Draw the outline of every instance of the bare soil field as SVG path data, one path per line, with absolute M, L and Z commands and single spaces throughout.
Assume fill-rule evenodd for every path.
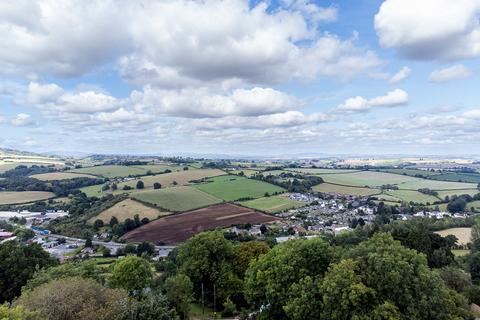
M 129 242 L 141 242 L 145 241 L 157 243 L 170 244 L 178 244 L 183 242 L 192 236 L 203 231 L 208 230 L 227 227 L 238 224 L 250 223 L 255 224 L 272 222 L 280 219 L 251 209 L 231 204 L 221 204 L 184 213 L 161 218 L 129 232 L 121 238 Z

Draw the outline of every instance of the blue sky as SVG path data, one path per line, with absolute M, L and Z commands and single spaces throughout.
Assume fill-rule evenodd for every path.
M 139 154 L 206 153 L 265 155 L 305 153 L 350 154 L 412 154 L 465 155 L 478 154 L 480 149 L 480 113 L 478 79 L 480 48 L 480 0 L 394 0 L 328 1 L 283 0 L 265 2 L 232 0 L 120 1 L 40 0 L 4 2 L 0 9 L 0 146 L 25 150 L 52 152 L 131 153 Z

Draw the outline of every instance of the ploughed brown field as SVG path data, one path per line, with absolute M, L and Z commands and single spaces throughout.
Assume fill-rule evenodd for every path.
M 141 242 L 145 241 L 155 243 L 161 243 L 171 245 L 182 243 L 192 236 L 203 231 L 208 230 L 227 227 L 238 224 L 244 224 L 249 223 L 256 224 L 272 222 L 280 219 L 251 209 L 231 204 L 220 204 L 175 215 L 160 218 L 125 234 L 122 239 L 131 242 Z

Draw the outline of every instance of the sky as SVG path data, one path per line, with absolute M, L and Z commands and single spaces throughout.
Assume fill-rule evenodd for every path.
M 240 155 L 337 154 L 382 155 L 386 154 L 463 155 L 480 154 L 480 63 L 480 0 L 339 0 L 335 1 L 279 0 L 272 1 L 210 0 L 146 0 L 132 1 L 110 0 L 94 1 L 72 0 L 5 0 L 0 3 L 0 147 L 41 152 L 76 153 L 160 154 L 205 153 Z

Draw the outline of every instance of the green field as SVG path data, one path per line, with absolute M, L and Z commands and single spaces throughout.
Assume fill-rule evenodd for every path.
M 92 175 L 75 173 L 69 172 L 53 172 L 49 173 L 37 174 L 29 177 L 34 178 L 43 181 L 50 181 L 63 180 L 86 177 L 87 178 L 99 178 L 97 177 Z
M 71 172 L 89 174 L 109 178 L 113 178 L 133 176 L 146 175 L 148 171 L 152 171 L 154 173 L 159 173 L 163 172 L 168 169 L 172 171 L 177 171 L 182 170 L 183 167 L 178 166 L 174 165 L 148 165 L 132 166 L 110 165 L 105 165 L 103 166 L 98 166 L 88 167 L 77 169 L 72 170 L 68 172 Z
M 285 169 L 289 171 L 301 173 L 313 175 L 330 174 L 337 174 L 348 173 L 359 172 L 359 170 L 347 169 L 332 169 L 312 168 L 291 168 L 289 169 Z
M 434 176 L 430 178 L 437 180 L 451 181 L 460 182 L 476 183 L 480 183 L 480 174 L 476 173 L 446 173 Z
M 292 200 L 284 195 L 278 195 L 276 196 L 266 197 L 240 202 L 238 203 L 244 206 L 265 212 L 271 213 L 275 213 L 283 211 L 290 209 L 297 208 L 305 205 L 305 203 L 303 202 Z
M 386 194 L 394 197 L 403 201 L 408 202 L 412 201 L 416 203 L 419 203 L 426 204 L 427 202 L 431 204 L 437 201 L 441 201 L 439 199 L 433 196 L 424 194 L 417 191 L 407 190 L 390 190 L 384 193 L 386 193 Z
M 229 176 L 222 176 L 209 179 L 206 183 L 195 185 L 196 188 L 226 201 L 235 201 L 244 198 L 262 198 L 267 191 L 270 195 L 276 192 L 283 192 L 285 189 L 260 181 L 231 175 Z
M 241 172 L 243 172 L 245 176 L 252 176 L 258 173 L 259 172 L 258 170 L 248 169 L 239 169 L 237 170 L 233 170 L 229 171 L 230 174 L 234 174 L 236 175 L 240 173 Z
M 190 181 L 195 180 L 199 180 L 203 178 L 219 176 L 220 175 L 225 175 L 224 171 L 217 169 L 200 169 L 196 170 L 191 170 L 174 172 L 154 175 L 144 176 L 124 182 L 119 183 L 117 184 L 118 188 L 114 193 L 115 194 L 128 193 L 137 192 L 136 186 L 139 180 L 143 181 L 144 185 L 144 189 L 153 189 L 153 184 L 157 182 L 161 184 L 162 189 L 165 188 L 190 184 Z M 112 193 L 111 190 L 102 191 L 103 184 L 81 188 L 80 190 L 90 197 L 93 196 L 100 197 Z M 131 190 L 122 190 L 125 185 L 134 188 Z
M 466 189 L 471 189 L 476 188 L 477 184 L 468 183 L 454 182 L 444 181 L 421 179 L 414 180 L 416 181 L 410 181 L 398 184 L 399 189 L 417 190 L 421 188 L 428 188 L 432 190 L 445 190 Z
M 19 192 L 7 191 L 2 191 L 0 194 L 0 205 L 11 204 L 19 204 L 33 202 L 41 200 L 44 200 L 55 197 L 55 194 L 50 192 L 36 191 L 23 191 Z
M 321 175 L 325 182 L 349 186 L 367 186 L 373 188 L 388 184 L 396 185 L 403 190 L 417 190 L 421 188 L 428 188 L 434 190 L 472 189 L 476 188 L 476 184 L 455 182 L 432 180 L 419 178 L 403 175 L 390 173 L 373 171 L 361 171 L 359 172 Z
M 30 162 L 13 162 L 5 163 L 0 161 L 0 174 L 2 174 L 9 170 L 13 169 L 21 165 L 23 165 L 29 167 L 34 166 L 32 165 L 43 166 L 50 166 L 54 165 L 52 163 Z
M 139 192 L 132 195 L 132 198 L 143 202 L 151 204 L 163 209 L 174 212 L 180 212 L 187 211 L 215 204 L 222 202 L 223 201 L 209 194 L 188 186 L 182 186 L 184 187 L 179 187 L 150 191 Z
M 479 193 L 480 193 L 480 190 L 478 189 L 460 189 L 456 190 L 450 190 L 438 191 L 438 195 L 441 199 L 445 199 L 446 196 L 452 197 L 451 196 L 455 195 L 459 196 L 460 195 L 467 194 L 471 196 L 473 196 Z
M 475 201 L 467 203 L 467 208 L 469 209 L 473 207 L 475 210 L 476 211 L 480 211 L 480 201 Z
M 313 187 L 312 189 L 317 192 L 328 193 L 336 193 L 345 195 L 366 196 L 374 195 L 378 194 L 382 191 L 378 189 L 365 188 L 361 187 L 351 187 L 347 186 L 335 185 L 327 183 L 323 183 Z
M 375 196 L 378 200 L 392 202 L 401 202 L 401 199 L 398 198 L 388 194 L 382 193 L 384 194 L 377 195 Z
M 372 171 L 357 171 L 359 172 L 348 173 L 332 174 L 322 175 L 322 177 L 325 181 L 325 182 L 350 186 L 358 186 L 362 187 L 364 186 L 368 186 L 373 188 L 388 184 L 398 184 L 413 181 L 420 180 L 415 178 L 401 175 Z
M 379 169 L 379 171 L 384 172 L 398 174 L 411 176 L 415 177 L 416 176 L 418 176 L 430 177 L 433 176 L 441 174 L 439 172 L 423 170 L 415 169 L 407 169 L 394 168 L 390 169 Z

